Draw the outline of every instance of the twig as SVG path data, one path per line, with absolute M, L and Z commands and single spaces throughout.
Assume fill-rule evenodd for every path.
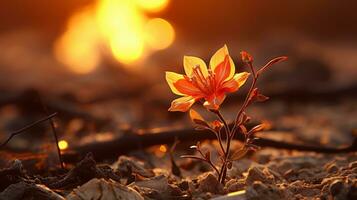
M 183 158 L 188 158 L 200 160 L 205 162 L 209 164 L 216 172 L 219 177 L 220 172 L 219 174 L 219 171 L 214 164 L 210 161 L 203 158 L 191 155 L 184 155 L 180 157 Z
M 182 174 L 180 169 L 177 165 L 174 158 L 174 151 L 176 147 L 179 142 L 179 139 L 178 141 L 176 137 L 175 140 L 171 147 L 169 151 L 169 155 L 171 163 L 171 170 L 172 174 L 173 174 L 179 177 L 182 177 Z
M 55 140 L 55 144 L 57 151 L 60 164 L 61 168 L 64 169 L 63 158 L 62 160 L 61 151 L 59 145 L 58 135 L 55 127 L 54 121 L 53 121 L 51 117 L 49 120 L 50 126 L 51 124 L 51 129 Z M 49 113 L 47 106 L 43 103 L 43 102 L 40 95 L 38 93 L 39 99 L 39 100 L 47 116 Z
M 54 113 L 44 118 L 38 120 L 20 129 L 16 131 L 11 133 L 11 134 L 6 141 L 5 141 L 0 145 L 0 149 L 1 149 L 15 136 L 22 133 L 27 130 L 37 125 L 38 124 L 48 120 L 51 119 L 57 115 L 57 113 Z

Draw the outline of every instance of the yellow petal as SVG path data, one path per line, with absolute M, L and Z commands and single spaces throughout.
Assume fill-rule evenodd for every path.
M 184 95 L 184 94 L 178 91 L 174 85 L 174 83 L 181 79 L 184 79 L 184 76 L 180 74 L 172 72 L 166 72 L 166 80 L 170 88 L 174 94 L 180 95 Z
M 208 76 L 208 72 L 207 67 L 204 61 L 200 58 L 192 56 L 184 56 L 183 63 L 185 72 L 187 76 L 192 77 L 193 68 L 198 66 L 201 70 L 201 71 L 205 78 L 206 77 Z
M 172 100 L 171 107 L 167 110 L 172 111 L 176 111 L 185 112 L 189 110 L 191 106 L 195 103 L 195 99 L 191 97 L 183 97 L 176 99 L 173 102 Z
M 234 63 L 232 59 L 229 55 L 228 49 L 226 45 L 225 45 L 217 51 L 211 58 L 210 63 L 210 67 L 214 73 L 216 67 L 221 63 L 222 63 L 227 55 L 229 56 L 230 65 L 228 66 L 230 67 L 229 71 L 229 75 L 225 80 L 231 79 L 234 75 L 235 71 L 235 67 Z
M 245 83 L 248 78 L 250 74 L 246 72 L 241 72 L 243 73 L 238 73 L 234 75 L 233 79 L 227 81 L 223 83 L 221 90 L 222 92 L 231 93 L 236 91 Z
M 238 83 L 238 88 L 239 88 L 245 83 L 248 78 L 250 74 L 251 73 L 245 72 L 241 72 L 243 73 L 238 73 L 234 75 L 233 79 Z

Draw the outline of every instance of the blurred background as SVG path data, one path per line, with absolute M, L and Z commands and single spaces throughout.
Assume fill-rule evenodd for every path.
M 240 61 L 239 52 L 245 50 L 253 54 L 257 67 L 266 63 L 269 59 L 283 55 L 289 56 L 289 61 L 276 66 L 264 76 L 259 84 L 266 95 L 272 97 L 269 103 L 252 108 L 251 114 L 259 120 L 270 119 L 279 130 L 293 130 L 300 133 L 295 135 L 313 143 L 332 142 L 343 144 L 350 139 L 349 134 L 356 127 L 357 61 L 357 14 L 355 10 L 357 2 L 347 1 L 302 0 L 298 1 L 196 0 L 189 1 L 167 0 L 27 0 L 17 1 L 3 0 L 0 4 L 0 125 L 4 134 L 25 124 L 44 114 L 42 106 L 33 102 L 38 93 L 50 110 L 59 112 L 58 126 L 63 140 L 74 141 L 90 132 L 96 135 L 95 139 L 104 140 L 114 137 L 107 131 L 180 125 L 191 126 L 185 114 L 167 112 L 170 103 L 175 97 L 169 89 L 164 78 L 164 71 L 183 72 L 182 60 L 184 55 L 198 56 L 208 62 L 212 54 L 226 43 L 239 71 L 247 70 Z M 236 93 L 228 100 L 224 112 L 228 119 L 235 115 L 231 108 L 238 108 L 242 93 Z M 28 139 L 18 140 L 21 146 L 30 145 Z M 344 138 L 335 133 L 346 133 Z

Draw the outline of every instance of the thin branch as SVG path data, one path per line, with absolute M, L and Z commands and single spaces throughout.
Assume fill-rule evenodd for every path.
M 216 166 L 213 166 L 215 165 L 211 162 L 203 158 L 195 156 L 189 155 L 184 155 L 180 157 L 183 158 L 188 158 L 200 160 L 205 162 L 209 164 L 216 172 L 219 177 L 220 172 L 219 174 L 219 171 Z
M 51 119 L 57 115 L 57 113 L 52 113 L 54 114 L 48 115 L 48 116 L 38 120 L 18 130 L 11 133 L 7 140 L 3 142 L 0 146 L 0 150 L 1 149 L 6 145 L 7 145 L 12 138 L 17 135 L 22 133 L 27 130 L 37 125 L 38 124 L 48 120 Z
M 226 121 L 223 116 L 219 110 L 214 110 L 216 111 L 213 111 L 218 117 L 220 120 L 224 125 L 226 133 L 226 137 L 227 137 L 226 139 L 227 141 L 230 134 L 230 129 Z
M 208 127 L 204 127 L 205 130 L 208 130 L 215 134 L 215 137 L 216 135 L 218 142 L 219 140 L 219 144 L 223 153 L 224 155 L 225 153 L 225 149 L 224 149 L 222 140 L 221 135 L 219 130 L 219 132 L 215 130 L 212 128 Z
M 61 151 L 59 147 L 59 143 L 58 136 L 53 119 L 50 118 L 49 120 L 51 127 L 52 132 L 55 140 L 55 144 L 57 151 L 58 156 L 61 168 L 64 169 L 64 167 L 63 160 L 61 155 Z M 39 96 L 39 100 L 46 114 L 48 115 L 49 112 L 47 107 L 43 102 L 40 95 L 37 96 Z
M 253 78 L 252 83 L 243 103 L 237 115 L 236 116 L 234 126 L 232 129 L 232 133 L 234 133 L 240 124 L 238 124 L 238 122 L 243 112 L 248 105 L 249 101 L 249 98 L 256 85 L 258 77 L 252 64 L 253 63 L 250 63 L 248 64 L 253 75 Z

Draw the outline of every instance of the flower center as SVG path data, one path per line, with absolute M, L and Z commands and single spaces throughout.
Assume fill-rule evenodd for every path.
M 190 82 L 196 87 L 203 93 L 206 95 L 210 95 L 210 94 L 214 93 L 215 89 L 215 76 L 211 69 L 208 69 L 208 75 L 206 78 L 202 72 L 201 68 L 199 66 L 195 66 L 193 69 L 192 77 L 190 78 Z

